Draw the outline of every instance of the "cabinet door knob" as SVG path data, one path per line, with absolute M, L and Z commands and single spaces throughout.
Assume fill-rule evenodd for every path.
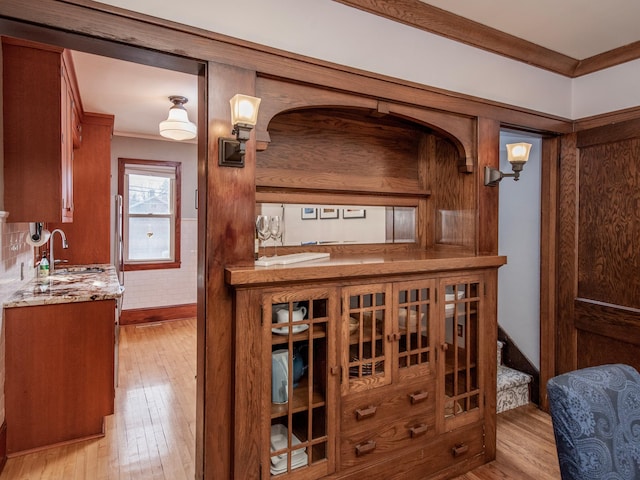
M 367 407 L 355 410 L 356 419 L 361 420 L 374 416 L 377 410 L 376 406 L 371 405 Z
M 375 441 L 371 440 L 361 444 L 355 446 L 356 454 L 356 456 L 359 456 L 370 453 L 375 450 L 376 446 L 376 445 Z
M 448 349 L 448 342 L 447 344 L 446 342 L 442 344 L 441 347 L 443 351 L 447 351 Z
M 392 333 L 388 335 L 388 340 L 391 342 L 400 340 L 401 336 L 399 333 Z
M 429 427 L 425 424 L 419 424 L 419 425 L 412 427 L 409 429 L 411 438 L 414 438 L 422 435 L 426 433 Z
M 429 395 L 429 393 L 425 391 L 420 391 L 410 394 L 409 393 L 409 397 L 412 405 L 423 401 L 427 399 Z
M 469 448 L 468 445 L 462 444 L 456 444 L 452 449 L 452 454 L 455 458 L 456 457 L 460 456 L 468 452 Z
M 330 373 L 335 376 L 336 374 L 337 376 L 340 372 L 340 366 L 334 366 L 330 367 Z

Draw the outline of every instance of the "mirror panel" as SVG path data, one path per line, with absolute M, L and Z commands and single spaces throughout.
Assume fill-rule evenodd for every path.
M 280 245 L 287 246 L 318 245 L 409 243 L 416 243 L 416 207 L 397 206 L 328 205 L 310 204 L 258 203 L 255 215 L 281 216 L 283 220 L 283 233 Z M 266 240 L 265 245 L 274 245 L 274 239 Z

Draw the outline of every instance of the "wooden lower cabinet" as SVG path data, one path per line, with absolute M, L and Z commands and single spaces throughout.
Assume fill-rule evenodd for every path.
M 255 401 L 239 401 L 236 413 L 239 435 L 236 439 L 236 461 L 243 462 L 242 478 L 285 479 L 344 478 L 388 479 L 393 478 L 448 478 L 489 460 L 495 446 L 486 448 L 485 440 L 495 441 L 495 414 L 486 407 L 486 388 L 494 381 L 489 369 L 495 369 L 495 312 L 487 311 L 487 289 L 484 272 L 452 275 L 416 275 L 368 283 L 353 278 L 321 285 L 289 283 L 284 287 L 236 288 L 237 336 L 236 398 L 245 398 L 252 390 L 259 398 Z M 260 423 L 258 443 L 250 440 L 248 421 Z M 249 420 L 241 410 L 244 406 L 253 410 Z M 245 362 L 255 356 L 251 371 Z M 252 460 L 259 465 L 249 466 Z
M 6 397 L 7 451 L 10 455 L 61 443 L 102 435 L 104 417 L 114 412 L 114 372 L 115 300 L 98 301 L 5 308 L 6 358 L 6 372 L 5 393 Z

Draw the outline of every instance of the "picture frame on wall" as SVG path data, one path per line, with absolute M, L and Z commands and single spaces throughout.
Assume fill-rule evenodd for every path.
M 335 219 L 339 218 L 339 209 L 330 207 L 325 207 L 320 209 L 320 218 L 323 219 Z
M 366 218 L 366 209 L 352 209 L 346 208 L 342 210 L 342 215 L 344 219 L 361 219 Z
M 304 220 L 313 220 L 317 219 L 317 208 L 313 207 L 302 207 L 301 210 L 301 219 Z

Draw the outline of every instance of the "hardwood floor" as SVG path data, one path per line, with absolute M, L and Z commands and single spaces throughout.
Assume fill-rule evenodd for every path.
M 494 480 L 499 479 L 522 480 L 560 480 L 560 475 L 551 420 L 548 414 L 540 410 L 533 404 L 501 413 L 497 417 L 497 447 L 496 460 L 456 478 L 455 480 Z
M 129 325 L 120 329 L 120 368 L 119 385 L 116 390 L 116 413 L 105 420 L 106 435 L 102 438 L 61 446 L 9 459 L 0 476 L 0 480 L 191 480 L 194 476 L 195 420 L 196 319 L 187 319 L 143 326 Z M 497 415 L 497 460 L 459 477 L 455 480 L 488 480 L 501 479 L 524 480 L 560 480 L 550 417 L 531 405 Z
M 142 326 L 129 325 L 120 328 L 119 384 L 116 390 L 115 414 L 105 418 L 105 437 L 62 446 L 8 459 L 1 475 L 0 480 L 107 480 L 194 480 L 195 437 L 196 353 L 196 319 L 189 319 Z

